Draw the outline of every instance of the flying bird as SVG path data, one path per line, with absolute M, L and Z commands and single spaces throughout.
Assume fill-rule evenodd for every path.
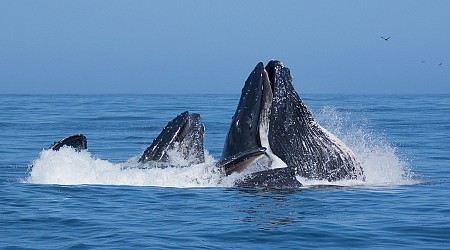
M 388 37 L 386 38 L 382 36 L 381 38 L 385 40 L 386 41 L 387 41 L 392 37 Z
M 443 64 L 443 63 L 442 62 L 437 65 L 440 66 Z

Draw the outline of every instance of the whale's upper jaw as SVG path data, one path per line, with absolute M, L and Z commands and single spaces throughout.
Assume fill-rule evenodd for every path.
M 284 67 L 283 63 L 281 61 L 277 60 L 272 60 L 266 65 L 265 69 L 268 75 L 268 76 L 271 86 L 272 92 L 274 88 L 274 84 L 276 80 L 275 78 L 276 74 L 276 71 L 279 70 Z

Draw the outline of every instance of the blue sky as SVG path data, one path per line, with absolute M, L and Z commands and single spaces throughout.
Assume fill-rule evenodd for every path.
M 244 82 L 258 61 L 266 62 L 273 58 L 283 61 L 294 76 L 294 86 L 299 93 L 397 94 L 402 93 L 450 93 L 450 1 L 209 1 L 32 1 L 6 0 L 0 2 L 0 93 L 50 93 L 108 94 L 113 93 L 240 93 Z M 387 42 L 380 36 L 391 37 Z

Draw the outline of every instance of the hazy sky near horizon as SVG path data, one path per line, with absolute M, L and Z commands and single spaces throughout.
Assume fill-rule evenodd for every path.
M 279 59 L 290 69 L 294 77 L 294 85 L 298 93 L 342 93 L 370 94 L 427 93 L 450 93 L 450 1 L 254 1 L 216 1 L 202 0 L 180 1 L 95 1 L 34 1 L 6 0 L 0 2 L 0 94 L 61 94 L 159 93 L 239 93 L 250 72 L 259 61 L 266 63 L 271 59 Z M 381 37 L 392 37 L 386 42 Z

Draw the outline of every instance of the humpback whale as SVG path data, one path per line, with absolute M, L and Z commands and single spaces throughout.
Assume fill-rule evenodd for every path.
M 225 139 L 222 155 L 215 165 L 222 172 L 224 177 L 240 172 L 244 177 L 235 182 L 236 186 L 247 187 L 278 188 L 276 189 L 297 188 L 302 186 L 301 179 L 306 179 L 334 181 L 347 179 L 366 180 L 360 164 L 351 149 L 335 136 L 317 123 L 294 88 L 289 68 L 285 67 L 280 61 L 272 60 L 265 67 L 262 62 L 258 63 L 245 82 L 237 108 L 231 122 L 229 130 Z M 199 114 L 186 112 L 182 113 L 169 122 L 138 159 L 140 164 L 139 168 L 147 168 L 146 163 L 154 162 L 170 164 L 170 152 L 174 151 L 183 157 L 186 166 L 205 162 L 204 147 L 205 126 L 201 121 Z M 87 150 L 87 141 L 85 135 L 77 134 L 63 139 L 53 144 L 49 149 L 58 150 L 63 146 L 73 147 L 76 151 Z
M 288 68 L 283 65 L 280 61 L 272 60 L 264 67 L 263 63 L 258 63 L 246 81 L 226 138 L 220 162 L 227 175 L 237 172 L 243 172 L 250 168 L 248 177 L 236 184 L 240 186 L 249 186 L 270 187 L 275 184 L 282 187 L 298 187 L 302 185 L 296 177 L 309 179 L 333 181 L 345 179 L 365 180 L 364 174 L 360 164 L 351 150 L 339 139 L 317 123 L 295 90 L 292 84 L 293 79 Z M 267 180 L 274 177 L 277 179 L 275 183 Z
M 159 135 L 154 140 L 152 144 L 147 148 L 139 159 L 139 163 L 146 163 L 150 161 L 163 162 L 167 162 L 169 159 L 169 150 L 175 150 L 175 152 L 180 153 L 186 162 L 187 167 L 188 165 L 203 163 L 205 160 L 203 143 L 205 130 L 204 125 L 201 121 L 200 115 L 195 113 L 191 114 L 187 111 L 185 111 L 169 122 Z
M 81 134 L 77 134 L 61 139 L 60 141 L 54 142 L 54 144 L 48 149 L 51 149 L 55 151 L 58 151 L 61 147 L 66 146 L 74 148 L 77 151 L 86 150 L 87 148 L 87 140 L 85 136 Z

